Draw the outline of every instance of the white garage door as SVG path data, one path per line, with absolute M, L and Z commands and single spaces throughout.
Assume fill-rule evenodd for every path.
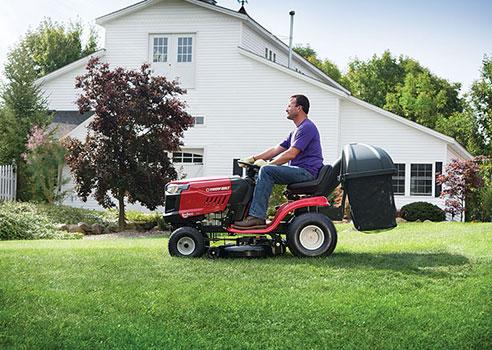
M 190 178 L 199 177 L 203 176 L 203 149 L 194 148 L 196 149 L 183 149 L 179 152 L 173 152 L 173 163 L 178 173 L 178 178 Z

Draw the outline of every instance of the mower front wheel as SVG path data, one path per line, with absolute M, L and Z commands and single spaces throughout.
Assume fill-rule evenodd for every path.
M 190 227 L 182 227 L 175 230 L 171 235 L 168 244 L 168 248 L 170 256 L 183 257 L 201 257 L 205 253 L 206 249 L 206 244 L 204 236 L 197 229 Z
M 287 244 L 292 254 L 301 257 L 320 257 L 330 255 L 335 249 L 337 242 L 337 235 L 335 227 L 329 218 L 322 214 L 318 213 L 306 213 L 297 217 L 289 224 L 287 238 Z

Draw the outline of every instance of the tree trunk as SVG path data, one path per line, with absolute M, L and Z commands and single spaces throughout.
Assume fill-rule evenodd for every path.
M 124 196 L 120 194 L 119 199 L 119 214 L 118 221 L 119 227 L 120 229 L 124 229 L 126 225 L 125 218 L 125 211 Z

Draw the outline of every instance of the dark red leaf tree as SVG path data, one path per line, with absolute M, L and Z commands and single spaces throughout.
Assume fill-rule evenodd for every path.
M 437 174 L 436 183 L 443 185 L 443 189 L 441 193 L 441 198 L 445 198 L 446 212 L 452 215 L 453 220 L 456 215 L 460 215 L 460 220 L 463 221 L 463 216 L 466 210 L 465 203 L 468 200 L 475 194 L 482 184 L 482 179 L 480 175 L 480 163 L 486 158 L 481 155 L 470 160 L 464 160 L 454 159 L 446 166 L 444 174 Z
M 95 58 L 88 61 L 86 74 L 76 77 L 76 87 L 82 89 L 82 93 L 77 102 L 80 112 L 95 111 L 94 119 L 88 124 L 88 134 L 84 142 L 74 139 L 68 139 L 64 142 L 68 149 L 66 160 L 76 181 L 78 195 L 85 201 L 92 192 L 99 204 L 106 208 L 114 206 L 112 198 L 118 200 L 120 228 L 125 226 L 125 199 L 130 203 L 138 202 L 152 210 L 164 203 L 165 184 L 178 176 L 166 152 L 178 151 L 183 133 L 192 123 L 192 118 L 185 110 L 185 104 L 178 98 L 187 92 L 176 84 L 161 76 L 152 76 L 148 64 L 143 64 L 140 70 L 127 70 L 123 68 L 110 69 L 108 65 Z

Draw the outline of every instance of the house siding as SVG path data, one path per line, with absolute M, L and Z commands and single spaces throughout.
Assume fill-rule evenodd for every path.
M 276 55 L 276 63 L 280 64 L 287 67 L 288 65 L 288 53 L 285 52 L 285 48 L 276 43 L 275 43 L 261 35 L 247 24 L 242 25 L 241 46 L 242 47 L 262 57 L 265 57 L 265 48 L 272 50 Z M 306 75 L 322 81 L 327 81 L 327 79 L 320 74 L 313 73 L 306 63 L 305 63 L 293 56 L 292 59 L 292 68 L 298 70 Z
M 75 77 L 76 77 L 85 73 L 85 66 L 79 66 L 62 74 L 57 77 L 41 83 L 40 87 L 43 92 L 43 96 L 47 99 L 49 108 L 51 110 L 70 111 L 74 111 L 78 110 L 76 102 L 82 90 L 79 89 L 75 89 Z
M 457 153 L 452 150 L 451 151 L 451 147 L 447 146 L 447 162 L 445 163 L 450 163 L 452 161 L 456 159 L 463 159 Z M 444 171 L 444 168 L 443 169 Z

